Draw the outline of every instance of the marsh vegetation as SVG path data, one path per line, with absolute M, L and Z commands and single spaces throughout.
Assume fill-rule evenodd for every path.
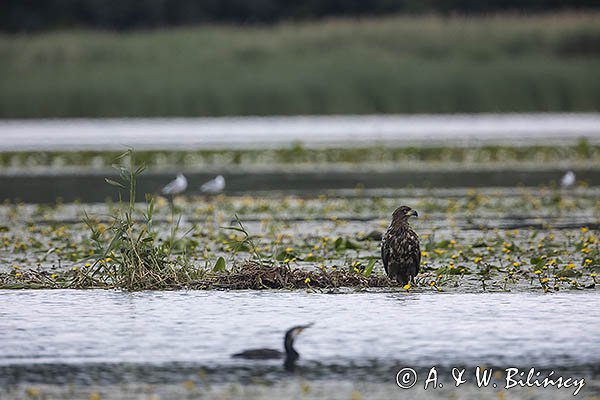
M 172 204 L 163 198 L 149 196 L 143 204 L 127 200 L 135 197 L 135 181 L 143 169 L 136 167 L 129 152 L 129 167 L 120 167 L 122 181 L 108 181 L 125 194 L 122 202 L 89 205 L 69 204 L 45 205 L 5 204 L 0 210 L 0 253 L 5 265 L 0 276 L 0 287 L 76 288 L 169 289 L 290 289 L 325 290 L 342 288 L 435 291 L 482 291 L 594 289 L 600 267 L 597 230 L 600 207 L 597 189 L 580 187 L 570 190 L 551 188 L 476 190 L 409 189 L 384 195 L 342 197 L 325 195 L 305 198 L 292 196 L 254 197 L 247 196 L 177 197 Z M 400 203 L 412 205 L 422 217 L 415 225 L 421 236 L 422 266 L 416 285 L 409 288 L 398 288 L 383 275 L 379 257 L 379 240 L 389 221 L 389 213 Z
M 465 17 L 401 16 L 355 20 L 343 19 L 300 24 L 286 23 L 269 27 L 250 27 L 213 26 L 127 33 L 88 31 L 65 31 L 45 34 L 0 36 L 0 73 L 3 77 L 0 95 L 0 118 L 263 115 L 314 114 L 418 113 L 561 111 L 591 111 L 599 109 L 600 31 L 599 14 L 594 11 L 585 13 L 553 13 L 536 16 L 503 15 L 484 17 Z

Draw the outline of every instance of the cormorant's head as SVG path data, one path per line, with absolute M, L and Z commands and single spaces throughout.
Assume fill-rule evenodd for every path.
M 314 324 L 312 323 L 305 325 L 295 326 L 289 329 L 286 333 L 284 341 L 284 345 L 286 352 L 286 359 L 296 359 L 300 356 L 293 347 L 294 339 L 304 330 L 308 328 Z
M 392 217 L 392 222 L 395 223 L 403 223 L 407 221 L 409 217 L 414 216 L 414 217 L 418 217 L 418 215 L 417 211 L 407 206 L 400 206 L 393 212 Z
M 286 342 L 289 340 L 293 341 L 302 331 L 308 328 L 314 324 L 312 323 L 305 325 L 295 326 L 291 328 L 287 331 L 285 336 L 286 340 Z

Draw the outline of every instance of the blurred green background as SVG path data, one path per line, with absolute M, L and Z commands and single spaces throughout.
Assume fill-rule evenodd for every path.
M 497 112 L 592 111 L 600 110 L 600 10 L 594 2 L 526 1 L 522 2 L 382 1 L 303 2 L 295 5 L 279 1 L 133 1 L 53 0 L 34 5 L 12 0 L 3 4 L 0 41 L 0 118 L 202 116 L 253 115 Z

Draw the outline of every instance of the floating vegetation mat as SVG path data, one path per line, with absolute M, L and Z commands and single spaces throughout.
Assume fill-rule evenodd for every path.
M 231 289 L 235 290 L 248 289 L 332 289 L 346 287 L 360 288 L 377 287 L 392 287 L 397 286 L 386 277 L 381 275 L 373 276 L 366 276 L 360 272 L 340 269 L 328 270 L 324 269 L 310 270 L 298 268 L 293 268 L 288 265 L 280 266 L 265 266 L 253 261 L 247 261 L 242 265 L 222 273 L 202 270 L 191 276 L 188 271 L 181 270 L 182 275 L 165 275 L 162 279 L 150 278 L 142 281 L 147 282 L 147 287 L 141 287 L 137 289 Z M 60 275 L 41 270 L 29 270 L 21 272 L 18 277 L 10 273 L 0 273 L 0 285 L 4 288 L 97 288 L 116 289 L 126 287 L 126 283 L 119 281 L 111 281 L 111 274 L 107 274 L 97 278 L 86 269 L 77 269 Z
M 115 288 L 127 290 L 222 289 L 304 289 L 325 290 L 342 288 L 432 291 L 590 290 L 595 288 L 600 270 L 600 190 L 582 186 L 568 190 L 552 188 L 403 190 L 390 193 L 366 192 L 359 197 L 321 196 L 305 198 L 291 196 L 269 197 L 180 197 L 171 202 L 159 197 L 148 197 L 145 203 L 64 204 L 48 205 L 6 204 L 0 207 L 0 288 Z M 380 241 L 394 209 L 403 203 L 419 211 L 420 218 L 413 223 L 421 241 L 421 272 L 412 286 L 401 287 L 386 278 L 380 259 Z M 132 166 L 121 169 L 121 181 L 110 181 L 135 199 L 135 177 L 143 171 Z
M 166 262 L 157 264 L 148 263 L 148 257 L 137 264 L 125 260 L 132 254 L 121 244 L 107 251 L 106 246 L 115 238 L 114 223 L 116 204 L 60 204 L 52 206 L 6 205 L 0 207 L 0 288 L 121 288 L 129 290 L 164 289 L 329 289 L 347 287 L 360 289 L 405 290 L 386 278 L 379 257 L 380 237 L 389 222 L 388 214 L 400 203 L 413 205 L 422 217 L 413 223 L 420 236 L 422 255 L 421 274 L 409 291 L 588 290 L 595 286 L 600 266 L 598 226 L 600 213 L 595 189 L 579 189 L 571 194 L 550 190 L 520 189 L 516 191 L 465 191 L 451 194 L 444 191 L 403 192 L 387 197 L 340 198 L 323 196 L 315 198 L 220 197 L 216 199 L 176 199 L 176 217 L 168 204 L 157 198 L 152 219 L 152 234 L 141 238 L 140 255 L 163 257 Z M 134 215 L 135 241 L 147 223 L 142 215 Z M 94 233 L 82 222 L 85 209 Z M 174 234 L 171 228 L 178 222 L 178 229 Z M 239 229 L 237 214 L 244 229 Z
M 559 164 L 596 166 L 600 159 L 600 146 L 581 138 L 576 144 L 566 145 L 494 146 L 465 146 L 455 145 L 447 146 L 413 147 L 374 146 L 354 148 L 339 147 L 326 149 L 306 147 L 299 142 L 289 147 L 267 149 L 196 150 L 180 151 L 136 151 L 136 159 L 155 171 L 163 169 L 188 169 L 204 171 L 208 168 L 229 169 L 233 167 L 272 167 L 276 165 L 282 168 L 322 165 L 367 165 L 371 167 L 379 165 L 397 167 L 400 163 L 409 168 L 423 167 L 442 164 L 450 168 L 460 165 L 474 165 L 485 169 L 492 165 L 530 165 L 539 168 L 541 164 L 554 167 Z M 83 168 L 97 170 L 111 167 L 119 153 L 114 151 L 58 151 L 24 152 L 0 152 L 0 165 L 6 168 L 20 169 L 42 167 L 60 168 L 75 167 L 79 171 Z

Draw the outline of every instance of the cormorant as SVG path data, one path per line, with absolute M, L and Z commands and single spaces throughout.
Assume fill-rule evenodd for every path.
M 248 350 L 238 353 L 232 355 L 232 357 L 254 360 L 260 360 L 279 359 L 285 357 L 284 366 L 286 370 L 293 370 L 295 366 L 295 363 L 300 356 L 293 346 L 295 338 L 304 330 L 313 325 L 312 323 L 306 325 L 294 326 L 287 331 L 284 338 L 284 345 L 285 353 L 278 350 L 265 348 Z
M 392 221 L 382 240 L 381 252 L 383 264 L 386 273 L 390 279 L 394 279 L 398 282 L 403 285 L 410 283 L 419 272 L 421 255 L 418 235 L 408 223 L 408 218 L 412 216 L 418 217 L 418 213 L 414 210 L 407 206 L 401 206 L 394 211 L 392 215 Z

